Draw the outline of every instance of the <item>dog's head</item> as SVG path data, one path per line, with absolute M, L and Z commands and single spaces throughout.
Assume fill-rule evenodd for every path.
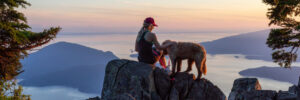
M 173 41 L 169 40 L 166 40 L 161 44 L 164 45 L 165 45 Z
M 166 45 L 171 43 L 173 41 L 169 40 L 165 40 L 162 44 L 162 45 Z M 167 49 L 164 49 L 163 51 L 163 55 L 167 55 L 168 53 Z

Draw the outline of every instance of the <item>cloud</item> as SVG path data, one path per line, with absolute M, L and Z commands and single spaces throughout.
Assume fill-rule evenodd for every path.
M 84 100 L 91 97 L 99 96 L 101 94 L 89 94 L 80 92 L 76 89 L 63 87 L 58 86 L 54 86 L 52 87 L 23 87 L 24 89 L 24 94 L 28 94 L 31 95 L 31 99 L 34 100 Z
M 264 29 L 267 28 L 268 20 L 265 15 L 266 11 L 265 5 L 264 5 L 256 0 L 252 1 L 228 0 L 229 1 L 217 0 L 212 1 L 210 0 L 136 0 L 53 0 L 49 1 L 31 0 L 33 6 L 24 11 L 28 17 L 30 25 L 34 25 L 33 29 L 50 26 L 63 26 L 64 31 L 75 32 L 79 30 L 88 32 L 93 31 L 104 32 L 117 31 L 114 29 L 123 29 L 118 31 L 120 32 L 138 29 L 141 25 L 144 18 L 152 15 L 160 25 L 159 29 L 165 31 L 175 30 L 183 32 L 184 31 L 190 32 L 191 31 L 211 31 L 244 30 L 248 31 Z

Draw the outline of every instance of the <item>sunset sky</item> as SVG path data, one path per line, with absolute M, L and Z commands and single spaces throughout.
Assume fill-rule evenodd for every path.
M 262 0 L 27 0 L 33 5 L 21 11 L 26 14 L 29 23 L 32 27 L 34 31 L 39 31 L 50 26 L 61 26 L 63 29 L 62 33 L 124 33 L 137 32 L 141 26 L 144 18 L 151 16 L 155 18 L 156 22 L 159 26 L 156 30 L 156 32 L 168 33 L 169 32 L 214 32 L 248 32 L 261 30 L 269 28 L 268 23 L 269 22 L 266 16 L 268 6 L 262 3 Z

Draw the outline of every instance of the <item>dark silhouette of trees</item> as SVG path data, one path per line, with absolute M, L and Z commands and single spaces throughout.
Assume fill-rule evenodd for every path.
M 0 3 L 0 99 L 7 99 L 18 100 L 25 95 L 21 95 L 22 90 L 21 86 L 17 86 L 15 77 L 22 72 L 22 66 L 19 59 L 22 59 L 28 55 L 28 50 L 29 50 L 47 43 L 51 40 L 56 37 L 56 34 L 62 29 L 59 27 L 53 27 L 46 29 L 42 32 L 38 32 L 38 33 L 30 31 L 30 27 L 27 23 L 26 16 L 25 18 L 24 14 L 16 10 L 18 8 L 25 8 L 31 4 L 23 0 L 1 0 Z
M 300 10 L 300 0 L 263 0 L 263 2 L 271 7 L 268 9 L 267 16 L 270 20 L 269 26 L 274 25 L 279 26 L 279 28 L 277 28 L 271 29 L 271 31 L 267 40 L 267 45 L 274 50 L 272 57 L 274 61 L 274 62 L 278 63 L 281 67 L 290 68 L 292 63 L 296 61 L 297 59 L 297 52 L 299 48 L 300 43 L 299 38 L 300 40 L 300 23 L 297 19 L 298 16 L 299 18 Z

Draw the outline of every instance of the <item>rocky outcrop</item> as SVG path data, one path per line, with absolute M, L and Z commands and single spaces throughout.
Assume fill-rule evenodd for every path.
M 298 98 L 295 100 L 300 100 L 300 76 L 299 79 L 298 85 L 299 86 L 295 85 L 289 88 L 288 92 L 293 94 L 297 94 L 296 95 Z
M 226 100 L 226 97 L 222 91 L 216 86 L 206 79 L 194 80 L 194 75 L 186 73 L 177 73 L 175 76 L 175 80 L 171 80 L 167 72 L 162 69 L 156 68 L 156 67 L 145 64 L 127 60 L 114 60 L 109 62 L 106 68 L 105 78 L 103 86 L 101 99 L 104 100 Z
M 97 96 L 98 97 L 95 97 L 87 99 L 85 100 L 101 100 L 101 98 Z
M 153 74 L 154 67 L 140 63 L 132 61 L 124 60 L 115 60 L 110 62 L 109 62 L 106 68 L 105 77 L 102 92 L 102 96 L 101 96 L 103 100 L 150 100 L 154 100 L 159 97 L 156 93 Z
M 133 61 L 125 60 L 114 60 L 109 62 L 106 68 L 105 74 L 105 78 L 103 86 L 101 100 L 226 100 L 226 97 L 222 91 L 210 81 L 206 79 L 195 80 L 195 75 L 182 72 L 177 73 L 174 80 L 170 78 L 168 72 L 162 69 L 146 64 Z M 299 84 L 294 86 L 290 87 L 288 91 L 281 91 L 277 92 L 272 90 L 262 90 L 262 89 L 257 78 L 241 78 L 235 80 L 230 94 L 228 100 L 300 100 L 300 77 L 299 80 Z M 89 98 L 92 100 L 98 100 L 101 98 Z
M 191 90 L 189 94 L 188 95 L 187 99 L 182 99 L 185 100 L 227 100 L 225 95 L 224 94 L 217 86 L 213 85 L 210 81 L 205 79 L 200 79 L 202 80 L 196 80 L 193 84 L 191 88 Z
M 299 100 L 299 99 L 298 96 L 293 93 L 286 91 L 279 91 L 279 93 L 277 95 L 276 100 L 295 100 Z M 298 98 L 298 99 L 297 99 L 297 98 Z
M 261 90 L 261 87 L 258 80 L 254 78 L 240 78 L 242 79 L 237 79 L 235 80 L 230 94 L 228 100 L 242 100 L 242 98 L 244 98 L 242 94 L 246 94 L 243 92 L 249 92 L 257 90 Z
M 289 88 L 289 91 L 280 91 L 278 92 L 270 90 L 261 90 L 261 87 L 258 80 L 255 78 L 242 78 L 235 80 L 230 94 L 228 100 L 299 100 L 300 98 L 300 94 L 299 96 L 300 90 L 299 86 L 296 86 L 296 85 Z

